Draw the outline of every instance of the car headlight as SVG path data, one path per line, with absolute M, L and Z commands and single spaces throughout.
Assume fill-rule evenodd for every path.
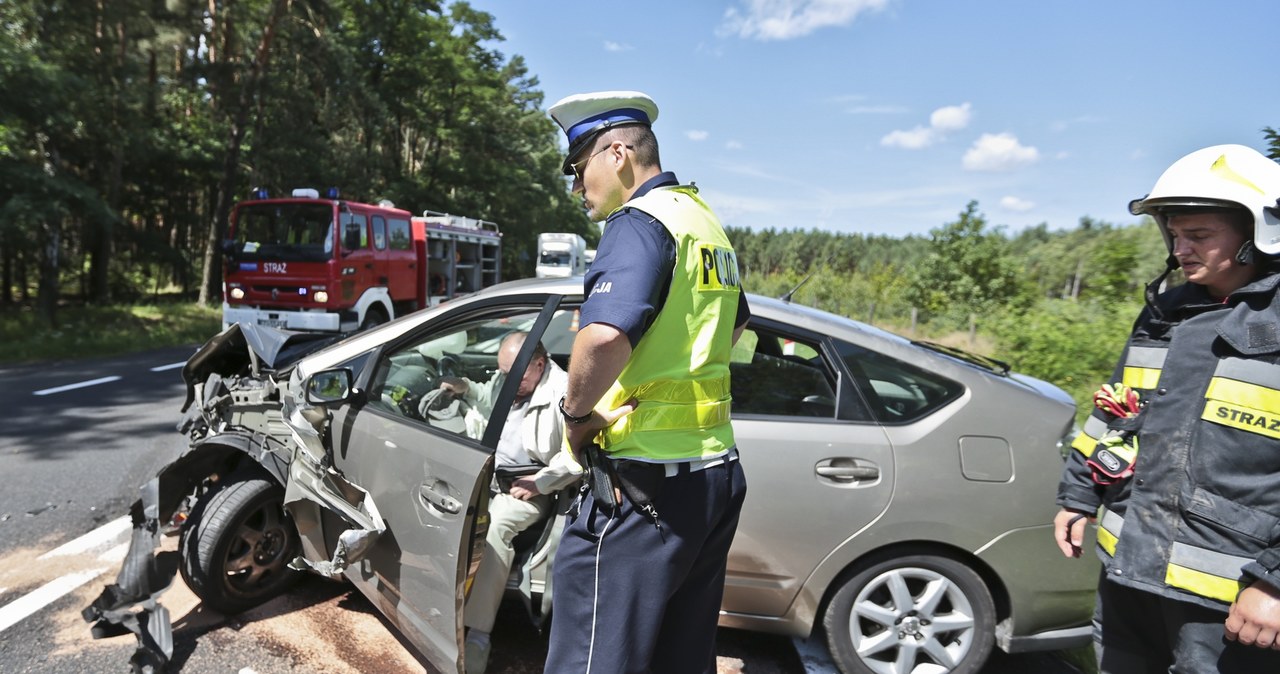
M 230 291 L 230 298 L 234 300 L 241 300 L 244 298 L 245 294 L 243 289 L 239 287 L 233 287 Z
M 328 299 L 328 294 L 326 290 L 316 291 L 313 295 L 313 299 L 318 303 L 327 303 Z

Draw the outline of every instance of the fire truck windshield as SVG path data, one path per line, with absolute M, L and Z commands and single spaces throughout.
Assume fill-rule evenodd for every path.
M 296 261 L 325 261 L 333 258 L 334 242 L 333 207 L 323 203 L 251 203 L 241 205 L 237 212 L 235 238 L 238 244 L 237 257 L 246 259 Z

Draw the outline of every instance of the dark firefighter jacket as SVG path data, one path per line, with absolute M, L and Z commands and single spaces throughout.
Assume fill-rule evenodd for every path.
M 1144 405 L 1136 418 L 1118 421 L 1096 409 L 1070 452 L 1059 489 L 1058 505 L 1092 515 L 1099 507 L 1098 548 L 1108 580 L 1165 597 L 1225 610 L 1243 587 L 1258 579 L 1280 589 L 1280 304 L 1276 297 L 1280 275 L 1272 274 L 1247 285 L 1222 302 L 1212 299 L 1201 285 L 1184 284 L 1157 297 L 1159 313 L 1145 308 L 1135 325 L 1112 381 L 1123 381 L 1138 390 Z M 1133 476 L 1107 487 L 1095 484 L 1084 461 L 1103 432 L 1136 432 L 1138 452 Z

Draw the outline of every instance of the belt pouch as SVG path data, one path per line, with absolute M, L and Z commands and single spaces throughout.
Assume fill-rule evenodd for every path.
M 615 494 L 615 482 L 612 463 L 598 444 L 593 443 L 586 446 L 583 453 L 586 464 L 587 482 L 597 502 L 611 508 L 616 508 L 619 504 Z
M 622 490 L 631 501 L 640 509 L 653 504 L 661 493 L 665 478 L 665 465 L 636 461 L 621 460 L 615 463 L 615 470 Z

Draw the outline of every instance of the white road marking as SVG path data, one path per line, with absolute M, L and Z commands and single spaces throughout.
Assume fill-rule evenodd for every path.
M 183 361 L 181 362 L 173 363 L 166 365 L 159 366 L 151 368 L 150 369 L 151 372 L 157 372 L 169 370 L 179 368 L 184 366 L 187 361 Z
M 5 605 L 0 608 L 0 632 L 4 631 L 15 624 L 99 576 L 108 569 L 104 567 L 63 576 Z
M 48 559 L 53 557 L 79 554 L 100 548 L 116 541 L 121 535 L 131 529 L 131 519 L 128 515 L 108 522 L 101 526 L 40 556 L 40 560 Z
M 0 633 L 8 628 L 106 572 L 111 567 L 103 567 L 62 576 L 7 604 L 0 607 Z M 131 529 L 131 518 L 126 516 L 109 522 L 40 556 L 39 560 L 85 553 L 105 548 L 97 557 L 98 561 L 114 564 L 123 560 L 127 553 L 130 541 L 118 542 L 123 535 Z M 0 588 L 0 595 L 8 589 Z
M 112 563 L 122 562 L 127 554 L 130 544 L 129 542 L 125 542 L 107 550 L 100 554 L 97 558 L 100 561 Z
M 42 396 L 77 389 L 120 380 L 123 377 L 117 376 L 110 376 L 97 379 L 46 389 L 35 391 L 33 395 Z

